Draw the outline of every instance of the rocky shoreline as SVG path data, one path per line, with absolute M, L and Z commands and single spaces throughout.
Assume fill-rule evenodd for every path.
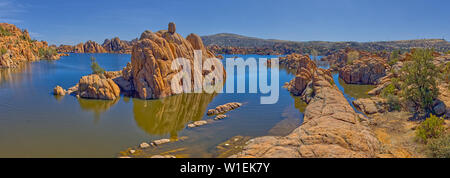
M 49 44 L 45 41 L 40 41 L 32 40 L 27 30 L 22 30 L 14 25 L 6 23 L 0 23 L 0 68 L 14 68 L 18 67 L 22 63 L 27 62 L 31 62 L 40 60 L 44 59 L 51 60 L 57 60 L 61 58 L 64 54 L 57 53 L 55 48 L 47 45 Z

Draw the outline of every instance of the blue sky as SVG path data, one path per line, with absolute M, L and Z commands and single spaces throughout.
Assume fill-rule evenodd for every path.
M 102 43 L 105 38 L 111 38 L 117 36 L 122 39 L 129 40 L 137 37 L 145 30 L 157 31 L 161 29 L 166 29 L 168 22 L 173 21 L 177 26 L 177 32 L 185 36 L 191 33 L 206 35 L 226 32 L 262 38 L 301 41 L 321 40 L 326 41 L 375 41 L 438 38 L 450 39 L 450 1 L 446 0 L 313 0 L 306 1 L 300 0 L 227 0 L 220 1 L 208 0 L 194 0 L 190 1 L 182 0 L 87 0 L 0 0 L 0 22 L 8 22 L 29 30 L 32 37 L 39 40 L 45 40 L 52 44 L 72 44 L 92 40 Z

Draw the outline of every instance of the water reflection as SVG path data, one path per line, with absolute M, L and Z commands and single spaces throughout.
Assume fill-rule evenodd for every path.
M 23 80 L 27 75 L 19 75 L 17 74 L 27 73 L 31 73 L 31 68 L 29 63 L 21 63 L 23 64 L 19 64 L 16 68 L 0 68 L 0 86 L 6 83 L 12 84 L 17 83 Z
M 175 138 L 178 136 L 178 132 L 184 129 L 188 122 L 201 120 L 205 116 L 208 104 L 212 101 L 216 94 L 180 94 L 157 100 L 150 100 L 132 99 L 133 103 L 133 111 L 135 120 L 138 126 L 149 134 L 154 135 L 164 135 L 169 134 L 171 138 Z
M 100 119 L 101 114 L 107 111 L 119 101 L 120 99 L 118 98 L 114 100 L 102 100 L 88 99 L 78 98 L 78 102 L 81 108 L 85 111 L 89 111 L 94 113 L 94 122 L 97 123 Z

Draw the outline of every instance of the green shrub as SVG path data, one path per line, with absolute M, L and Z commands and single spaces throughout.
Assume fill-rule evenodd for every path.
M 445 131 L 444 119 L 442 117 L 438 117 L 432 114 L 431 113 L 429 118 L 428 118 L 419 125 L 416 130 L 416 138 L 425 143 L 426 143 L 431 139 L 435 139 L 440 137 Z
M 428 113 L 432 111 L 433 104 L 433 100 L 437 97 L 438 93 L 437 84 L 437 80 L 439 72 L 436 68 L 432 61 L 434 56 L 432 56 L 433 50 L 427 49 L 416 49 L 412 55 L 412 61 L 406 64 L 402 69 L 402 73 L 401 78 L 402 82 L 402 93 L 405 99 L 413 103 L 417 109 L 418 113 Z
M 442 71 L 442 80 L 444 80 L 446 82 L 450 82 L 450 63 L 447 63 L 443 66 Z
M 401 54 L 401 51 L 399 50 L 394 50 L 389 57 L 388 64 L 391 66 L 398 62 L 400 54 Z
M 440 137 L 435 139 L 431 139 L 427 145 L 427 148 L 429 156 L 435 158 L 450 158 L 450 134 L 447 133 Z
M 57 53 L 56 49 L 52 48 L 40 48 L 38 49 L 39 55 L 42 58 L 47 58 L 47 59 L 52 57 L 53 56 L 57 55 Z
M 0 55 L 2 55 L 6 53 L 7 51 L 7 49 L 3 47 L 0 49 Z
M 398 97 L 394 95 L 389 95 L 385 98 L 387 98 L 387 102 L 389 111 L 399 111 L 401 110 L 401 106 L 400 101 Z
M 1 26 L 0 29 L 0 36 L 10 36 L 13 34 L 11 32 L 7 31 L 7 30 L 2 28 Z
M 105 70 L 101 67 L 100 66 L 96 61 L 93 61 L 91 64 L 91 68 L 94 74 L 104 74 Z
M 381 96 L 385 98 L 389 97 L 387 96 L 395 95 L 395 92 L 396 88 L 394 84 L 392 83 L 390 84 L 384 88 L 381 92 Z

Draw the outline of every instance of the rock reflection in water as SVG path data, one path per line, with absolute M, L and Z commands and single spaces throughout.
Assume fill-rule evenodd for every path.
M 89 111 L 94 113 L 94 118 L 95 118 L 94 122 L 98 122 L 100 119 L 101 114 L 107 111 L 113 106 L 121 99 L 119 98 L 118 98 L 114 100 L 104 100 L 88 99 L 78 98 L 78 102 L 82 110 Z
M 208 104 L 212 101 L 216 94 L 179 94 L 181 95 L 176 95 L 157 100 L 149 100 L 133 99 L 133 107 L 134 117 L 137 125 L 149 134 L 154 135 L 161 135 L 161 136 L 169 134 L 171 138 L 177 138 L 178 132 L 184 129 L 189 122 L 201 120 L 205 116 Z
M 31 68 L 29 63 L 23 63 L 19 65 L 15 68 L 0 68 L 0 85 L 3 85 L 4 83 L 8 83 L 12 85 L 12 84 L 17 83 L 23 80 L 24 80 L 25 77 L 28 77 L 28 75 L 14 75 L 16 74 L 20 74 L 26 72 L 30 74 L 31 72 Z

